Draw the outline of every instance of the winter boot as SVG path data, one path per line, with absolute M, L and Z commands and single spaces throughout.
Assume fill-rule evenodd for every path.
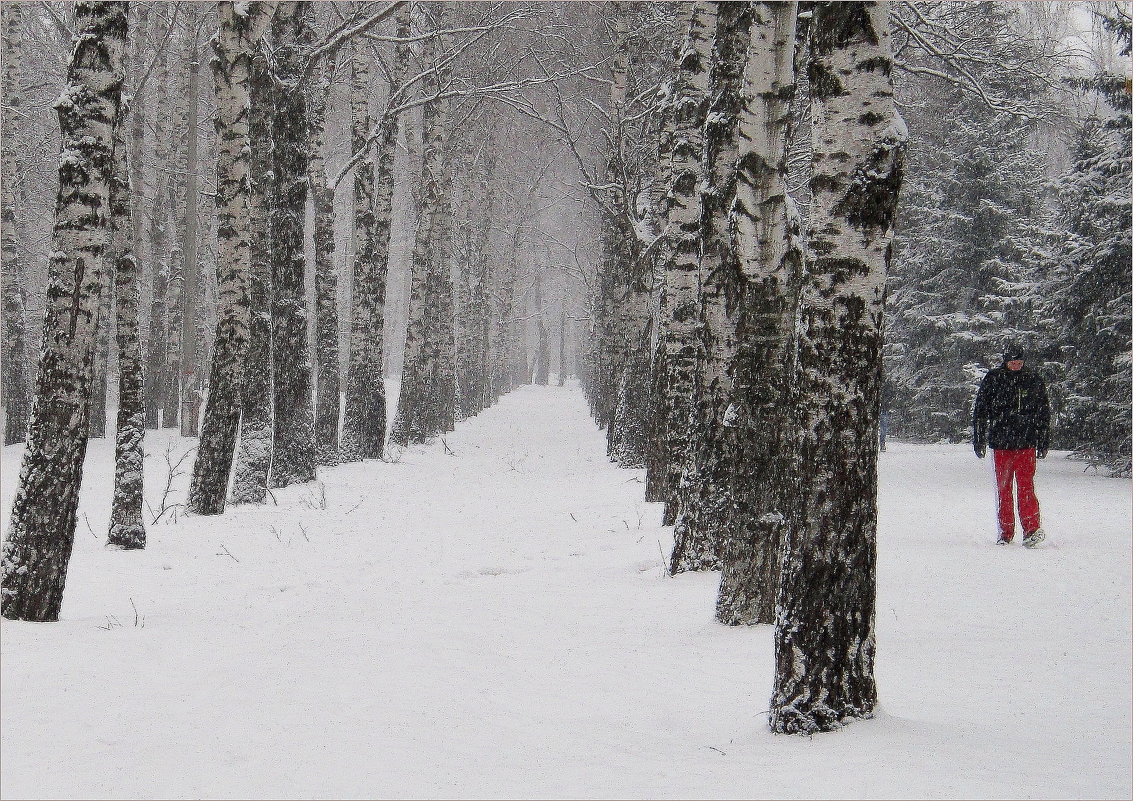
M 1045 532 L 1040 528 L 1032 532 L 1024 534 L 1022 541 L 1023 546 L 1027 548 L 1034 548 L 1045 539 Z

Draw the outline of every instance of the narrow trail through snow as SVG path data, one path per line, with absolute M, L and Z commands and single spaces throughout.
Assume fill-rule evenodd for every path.
M 2 794 L 6 797 L 737 797 L 1043 797 L 1128 794 L 1130 735 L 1130 483 L 1081 473 L 1081 465 L 1053 457 L 1040 468 L 1039 491 L 1052 540 L 1039 552 L 993 548 L 990 474 L 966 447 L 893 444 L 882 459 L 878 621 L 881 715 L 814 741 L 771 737 L 764 724 L 773 660 L 770 628 L 728 629 L 712 622 L 716 575 L 664 576 L 671 532 L 659 526 L 660 506 L 642 502 L 641 473 L 611 466 L 577 387 L 522 387 L 436 444 L 408 449 L 396 463 L 367 463 L 320 470 L 320 482 L 279 491 L 267 506 L 232 508 L 218 519 L 183 516 L 151 526 L 147 551 L 123 554 L 102 548 L 112 466 L 112 442 L 92 441 L 62 622 L 53 626 L 3 623 Z M 166 472 L 164 449 L 180 454 L 192 444 L 163 431 L 148 439 L 147 497 L 157 505 Z M 21 448 L 3 448 L 2 513 L 7 524 Z M 187 476 L 179 476 L 173 494 L 182 498 Z

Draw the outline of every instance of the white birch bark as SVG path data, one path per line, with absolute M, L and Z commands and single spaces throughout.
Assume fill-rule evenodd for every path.
M 877 442 L 885 284 L 907 132 L 894 106 L 888 3 L 815 3 L 808 74 L 811 86 L 814 159 L 806 270 L 801 296 L 797 375 L 792 400 L 800 471 L 782 546 L 782 572 L 776 612 L 776 667 L 769 721 L 774 732 L 807 734 L 839 728 L 851 719 L 872 717 L 877 698 L 874 678 L 877 462 Z
M 127 18 L 125 2 L 80 2 L 75 5 L 74 21 L 76 36 L 68 67 L 66 88 L 55 104 L 62 137 L 58 190 L 50 260 L 43 344 L 30 426 L 11 517 L 0 561 L 0 614 L 12 620 L 57 621 L 75 532 L 77 508 L 89 424 L 93 362 L 100 298 L 108 265 L 110 242 L 109 202 L 113 160 L 113 128 L 120 109 Z
M 15 188 L 18 180 L 16 141 L 13 128 L 14 119 L 20 112 L 22 96 L 20 85 L 23 6 L 17 3 L 0 4 L 2 18 L 3 70 L 2 76 L 3 112 L 3 135 L 0 139 L 0 164 L 2 168 L 0 179 L 0 282 L 3 334 L 2 387 L 5 416 L 4 445 L 23 442 L 26 438 L 32 399 L 27 339 L 26 288 L 18 249 Z
M 794 60 L 797 7 L 794 2 L 755 2 L 744 76 L 744 90 L 738 128 L 737 190 L 730 216 L 742 282 L 736 317 L 737 350 L 731 365 L 732 397 L 726 416 L 735 432 L 735 449 L 731 454 L 731 500 L 721 541 L 722 576 L 716 608 L 717 621 L 729 624 L 773 623 L 778 579 L 780 534 L 787 517 L 791 472 L 788 407 L 801 262 L 787 191 L 787 148 L 792 99 L 795 89 Z
M 217 514 L 223 511 L 240 414 L 242 384 L 249 339 L 251 254 L 249 238 L 249 87 L 252 53 L 272 17 L 275 2 L 239 4 L 223 0 L 218 4 L 219 28 L 214 41 L 213 77 L 217 100 L 216 121 L 218 144 L 217 173 L 217 294 L 218 317 L 207 403 L 189 493 L 189 509 L 200 514 Z
M 717 2 L 702 0 L 692 5 L 686 41 L 677 56 L 677 74 L 671 101 L 672 128 L 667 175 L 668 185 L 664 201 L 665 239 L 662 260 L 663 285 L 659 319 L 659 346 L 654 366 L 660 394 L 656 436 L 661 440 L 659 463 L 654 469 L 663 476 L 659 499 L 667 503 L 663 521 L 666 526 L 675 523 L 680 475 L 688 445 L 688 432 L 697 350 L 696 336 L 700 297 L 700 230 L 703 132 L 709 102 L 708 89 L 717 19 Z
M 146 534 L 142 514 L 144 499 L 144 379 L 138 328 L 140 308 L 140 280 L 134 246 L 128 150 L 124 137 L 127 120 L 120 118 L 115 126 L 113 151 L 114 165 L 110 196 L 112 235 L 111 251 L 115 262 L 114 272 L 116 321 L 115 331 L 119 358 L 119 383 L 115 446 L 115 471 L 108 544 L 123 549 L 145 548 Z
M 671 571 L 714 569 L 719 566 L 718 541 L 730 502 L 728 453 L 732 446 L 731 431 L 722 424 L 732 389 L 727 369 L 736 351 L 735 322 L 732 314 L 738 294 L 739 269 L 732 243 L 729 214 L 735 196 L 738 153 L 737 131 L 745 58 L 750 38 L 750 5 L 730 2 L 717 5 L 717 27 L 710 79 L 711 107 L 706 121 L 702 168 L 704 175 L 700 230 L 700 318 L 698 324 L 698 349 L 687 448 L 679 490 Z

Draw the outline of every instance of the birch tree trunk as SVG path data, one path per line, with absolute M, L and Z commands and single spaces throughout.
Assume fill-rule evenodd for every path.
M 354 275 L 352 285 L 350 344 L 350 362 L 348 368 L 342 440 L 343 458 L 348 461 L 382 457 L 387 428 L 384 377 L 384 338 L 386 291 L 392 222 L 393 173 L 400 116 L 387 110 L 374 145 L 374 167 L 366 158 L 354 168 L 354 228 L 356 239 Z M 352 145 L 354 152 L 361 151 L 370 132 L 368 109 L 369 88 L 369 68 L 367 56 L 360 42 L 355 45 L 352 58 Z M 412 54 L 409 44 L 398 44 L 390 88 L 390 98 L 397 92 L 409 68 Z M 399 38 L 408 38 L 411 32 L 411 6 L 407 4 L 397 11 L 396 31 Z
M 267 197 L 272 171 L 271 119 L 273 99 L 272 79 L 265 55 L 260 51 L 251 56 L 247 86 L 249 107 L 247 136 L 250 149 L 247 195 L 247 230 L 251 269 L 248 298 L 250 306 L 248 351 L 240 401 L 240 437 L 232 490 L 232 502 L 237 503 L 263 503 L 266 499 L 271 464 L 273 424 L 272 409 L 271 257 Z
M 444 147 L 447 101 L 432 99 L 423 106 L 423 147 L 421 181 L 423 189 L 411 260 L 411 283 L 405 351 L 398 408 L 390 440 L 403 447 L 411 443 L 424 442 L 427 437 L 438 432 L 431 429 L 437 402 L 436 387 L 429 384 L 438 367 L 435 362 L 438 355 L 435 331 L 430 331 L 430 322 L 435 322 L 436 294 L 440 289 L 437 262 L 443 259 L 436 251 L 437 237 L 436 224 L 443 191 Z M 422 81 L 422 90 L 426 97 L 433 97 L 439 93 L 440 77 L 434 72 Z M 426 63 L 431 63 L 436 57 L 435 40 L 429 40 L 426 49 Z M 443 4 L 434 4 L 434 25 L 441 29 Z
M 218 144 L 217 167 L 217 296 L 218 318 L 207 401 L 188 499 L 189 510 L 201 514 L 218 514 L 223 512 L 241 408 L 241 390 L 249 341 L 251 265 L 249 195 L 250 182 L 249 83 L 253 50 L 271 19 L 275 2 L 252 2 L 245 6 L 223 0 L 218 4 L 219 30 L 213 41 L 214 56 L 212 67 L 217 104 L 215 121 Z
M 114 298 L 114 278 L 113 274 L 115 259 L 111 258 L 107 261 L 108 267 L 104 275 L 104 286 L 100 293 L 99 328 L 96 338 L 94 363 L 93 368 L 92 395 L 89 436 L 93 438 L 102 438 L 106 437 L 107 417 L 107 397 L 110 347 L 110 334 L 113 323 Z
M 625 172 L 624 122 L 629 62 L 628 3 L 614 2 L 613 6 L 614 24 L 614 51 L 611 68 L 611 102 L 614 136 L 607 166 L 607 178 L 615 187 L 609 194 L 609 202 L 615 218 L 605 221 L 610 233 L 607 238 L 606 267 L 610 272 L 607 282 L 607 358 L 609 362 L 605 396 L 609 456 L 623 467 L 634 468 L 644 466 L 648 415 L 649 373 L 651 357 L 650 339 L 652 278 L 650 261 L 642 256 L 630 209 L 636 199 L 628 196 L 621 177 Z
M 160 60 L 153 73 L 157 85 L 154 102 L 155 109 L 154 156 L 157 166 L 157 178 L 148 236 L 151 258 L 151 297 L 149 331 L 145 376 L 146 428 L 157 429 L 161 423 L 161 412 L 164 407 L 168 372 L 168 348 L 167 299 L 170 266 L 168 229 L 171 161 L 169 142 L 171 136 L 169 114 L 168 69 L 164 60 Z
M 425 419 L 428 435 L 445 433 L 453 430 L 456 417 L 455 310 L 452 277 L 453 251 L 453 211 L 452 206 L 453 162 L 451 158 L 443 158 L 438 202 L 436 207 L 428 282 L 426 290 L 428 353 L 429 369 L 426 374 L 426 396 L 428 400 Z
M 134 3 L 131 9 L 136 15 L 135 22 L 131 25 L 132 51 L 129 70 L 137 75 L 127 121 L 131 130 L 127 139 L 130 150 L 128 158 L 130 174 L 131 218 L 134 255 L 138 271 L 138 280 L 141 282 L 142 266 L 145 262 L 143 250 L 144 246 L 143 227 L 145 200 L 144 148 L 146 132 L 146 91 L 149 81 L 143 84 L 141 74 L 145 67 L 148 40 L 150 33 L 150 16 L 151 8 L 148 3 Z M 154 261 L 152 252 L 149 260 Z
M 776 612 L 776 667 L 769 721 L 774 732 L 807 734 L 835 729 L 852 719 L 871 717 L 877 700 L 874 680 L 877 450 L 884 292 L 907 133 L 894 105 L 887 3 L 815 3 L 809 68 L 814 155 L 807 263 L 802 289 L 796 385 L 793 394 L 799 465 L 798 485 L 782 547 L 782 572 Z
M 535 302 L 536 306 L 536 317 L 537 341 L 534 368 L 532 372 L 532 383 L 545 386 L 549 383 L 550 361 L 550 339 L 544 316 L 543 270 L 539 270 L 537 277 Z
M 750 35 L 751 13 L 747 3 L 720 3 L 717 10 L 717 27 L 709 86 L 711 104 L 705 128 L 703 167 L 706 185 L 702 195 L 700 273 L 701 299 L 697 364 L 687 451 L 679 490 L 674 545 L 670 568 L 672 573 L 718 568 L 719 561 L 717 545 L 731 500 L 728 491 L 732 429 L 722 425 L 731 390 L 727 367 L 736 352 L 735 323 L 732 314 L 738 299 L 739 273 L 729 231 L 729 212 L 736 194 L 736 165 L 738 157 L 737 126 L 741 100 L 742 76 Z
M 17 2 L 0 5 L 3 27 L 3 110 L 5 134 L 0 141 L 0 162 L 3 171 L 0 183 L 0 256 L 2 263 L 0 282 L 3 328 L 3 371 L 2 386 L 5 414 L 4 445 L 25 441 L 31 409 L 31 393 L 27 338 L 26 294 L 23 272 L 18 250 L 15 189 L 18 177 L 16 158 L 16 139 L 13 135 L 13 118 L 20 114 L 22 96 L 20 82 L 23 6 Z
M 116 429 L 114 486 L 108 538 L 109 545 L 124 549 L 145 548 L 146 536 L 142 514 L 144 498 L 144 418 L 143 369 L 138 328 L 140 305 L 139 273 L 134 248 L 129 166 L 125 138 L 126 120 L 121 117 L 115 125 L 113 147 L 114 167 L 109 199 L 112 230 L 111 251 L 115 260 L 116 341 L 119 357 L 119 384 Z
M 606 157 L 605 177 L 610 188 L 606 192 L 604 211 L 601 261 L 595 301 L 597 339 L 595 385 L 597 423 L 607 431 L 607 451 L 613 458 L 614 422 L 625 355 L 623 320 L 620 315 L 625 293 L 626 278 L 632 256 L 630 249 L 636 236 L 632 229 L 626 227 L 624 217 L 626 201 L 625 190 L 620 181 L 623 172 L 622 125 L 627 87 L 629 54 L 628 7 L 625 2 L 613 2 L 611 8 L 613 35 L 610 86 L 611 126 L 609 148 Z
M 164 386 L 162 393 L 162 429 L 178 428 L 178 417 L 180 409 L 180 384 L 182 340 L 184 281 L 184 258 L 179 236 L 168 254 L 168 282 L 166 300 L 166 329 L 168 340 L 166 350 L 166 372 L 163 378 Z M 181 206 L 178 189 L 179 180 L 170 182 L 169 210 L 171 227 L 176 223 Z
M 334 67 L 334 59 L 325 57 L 309 95 L 310 154 L 309 171 L 314 213 L 315 304 L 316 394 L 314 421 L 316 461 L 319 465 L 339 464 L 339 410 L 340 406 L 337 289 L 338 282 L 334 262 L 335 245 L 334 228 L 334 190 L 329 186 L 325 160 L 323 154 L 327 105 Z
M 273 122 L 273 178 L 271 188 L 271 212 L 269 218 L 272 256 L 272 357 L 274 428 L 270 483 L 278 488 L 315 479 L 313 415 L 311 389 L 312 368 L 308 340 L 308 316 L 305 299 L 304 223 L 306 210 L 309 149 L 306 95 L 303 74 L 311 30 L 308 23 L 309 3 L 287 0 L 278 5 L 272 24 L 276 87 Z
M 735 436 L 731 480 L 731 505 L 721 547 L 722 573 L 715 618 L 726 625 L 772 623 L 778 585 L 780 532 L 786 521 L 793 474 L 790 453 L 788 403 L 801 266 L 794 215 L 787 196 L 787 145 L 792 101 L 795 89 L 794 58 L 797 8 L 794 2 L 752 2 L 751 40 L 746 59 L 743 99 L 738 127 L 739 154 L 736 197 L 732 209 L 732 226 L 742 279 L 736 331 L 737 349 L 731 366 L 732 398 L 724 419 L 730 419 Z
M 94 351 L 100 301 L 110 246 L 109 205 L 113 158 L 113 127 L 120 109 L 128 5 L 123 2 L 79 2 L 74 11 L 75 39 L 68 66 L 66 90 L 55 104 L 62 137 L 58 190 L 48 280 L 43 346 L 27 443 L 1 561 L 0 614 L 9 619 L 50 622 L 58 619 L 75 530 L 77 506 L 88 433 Z
M 672 100 L 672 139 L 669 150 L 668 191 L 665 202 L 666 246 L 663 250 L 663 286 L 659 320 L 659 343 L 654 368 L 658 390 L 657 436 L 662 442 L 656 471 L 663 475 L 659 500 L 666 502 L 663 525 L 672 525 L 676 519 L 681 472 L 687 455 L 691 405 L 697 359 L 697 328 L 700 298 L 700 222 L 702 206 L 698 185 L 702 176 L 702 153 L 709 100 L 708 89 L 717 22 L 717 3 L 704 0 L 693 5 L 686 42 L 678 55 L 677 75 Z
M 200 68 L 198 42 L 192 40 L 188 52 L 189 66 L 186 156 L 185 213 L 183 235 L 183 265 L 182 310 L 180 344 L 180 412 L 181 436 L 192 437 L 198 435 L 201 399 L 200 343 L 198 333 L 198 311 L 201 295 L 200 265 L 198 258 L 198 178 L 199 144 L 198 128 Z
M 567 332 L 568 320 L 566 308 L 566 299 L 564 295 L 560 300 L 559 346 L 559 370 L 557 380 L 557 385 L 561 387 L 564 386 L 567 373 Z

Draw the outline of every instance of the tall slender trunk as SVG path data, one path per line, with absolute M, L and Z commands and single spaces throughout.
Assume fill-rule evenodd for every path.
M 342 440 L 343 458 L 350 461 L 381 457 L 384 447 L 387 423 L 383 357 L 387 275 L 390 251 L 394 181 L 393 173 L 400 116 L 387 108 L 374 145 L 374 166 L 366 158 L 356 166 L 354 177 L 354 228 L 356 243 L 351 305 L 350 358 L 346 385 Z M 369 72 L 367 55 L 358 43 L 353 55 L 352 116 L 352 147 L 356 153 L 363 148 L 370 132 L 368 112 Z M 408 70 L 412 54 L 408 44 L 398 45 L 390 87 L 390 98 L 394 98 Z M 397 13 L 396 30 L 399 37 L 408 38 L 411 30 L 411 7 L 407 4 Z
M 250 314 L 248 351 L 240 401 L 240 440 L 233 480 L 232 499 L 233 503 L 262 503 L 266 500 L 272 454 L 273 426 L 272 402 L 271 261 L 268 202 L 267 196 L 272 172 L 271 116 L 274 92 L 266 57 L 261 50 L 251 57 L 247 80 L 248 104 L 247 140 L 249 149 L 247 199 L 247 233 L 250 258 L 249 295 Z
M 729 507 L 729 452 L 733 445 L 733 429 L 722 424 L 732 390 L 727 368 L 735 353 L 735 322 L 732 316 L 737 303 L 738 267 L 730 236 L 729 212 L 736 193 L 737 131 L 744 63 L 750 37 L 751 12 L 747 3 L 722 3 L 718 5 L 717 28 L 709 86 L 712 101 L 705 127 L 704 160 L 705 189 L 702 193 L 700 273 L 701 300 L 697 365 L 693 389 L 693 405 L 685 462 L 680 485 L 671 572 L 718 568 L 717 544 Z
M 689 446 L 689 425 L 697 357 L 697 331 L 700 297 L 700 237 L 701 197 L 697 188 L 703 174 L 701 156 L 704 144 L 704 127 L 710 98 L 708 92 L 717 23 L 717 2 L 702 0 L 692 6 L 686 40 L 677 55 L 677 73 L 671 102 L 672 127 L 667 175 L 668 189 L 663 211 L 665 240 L 661 255 L 663 280 L 659 317 L 658 343 L 654 366 L 656 417 L 656 438 L 659 442 L 655 478 L 662 485 L 656 488 L 656 499 L 666 502 L 663 523 L 671 526 L 676 520 L 680 479 Z
M 544 317 L 544 311 L 543 307 L 544 299 L 542 283 L 543 279 L 543 273 L 541 269 L 537 276 L 535 304 L 536 304 L 536 325 L 537 341 L 534 368 L 532 372 L 532 383 L 545 386 L 549 383 L 550 359 L 550 345 L 549 334 Z
M 188 53 L 189 64 L 186 157 L 186 173 L 183 242 L 184 265 L 183 270 L 180 372 L 180 412 L 181 436 L 198 436 L 201 399 L 201 377 L 200 342 L 198 320 L 201 295 L 201 280 L 198 253 L 198 199 L 199 140 L 198 131 L 200 67 L 198 44 L 195 40 L 190 42 Z
M 110 247 L 109 199 L 113 158 L 113 127 L 120 111 L 127 18 L 125 2 L 81 2 L 75 5 L 74 26 L 77 32 L 67 71 L 67 87 L 55 106 L 60 125 L 62 144 L 51 256 L 48 265 L 48 282 L 43 345 L 29 430 L 19 482 L 0 561 L 0 614 L 9 619 L 51 622 L 58 619 L 74 537 L 90 413 L 93 362 L 100 300 Z
M 183 254 L 179 235 L 170 251 L 168 259 L 169 270 L 166 300 L 166 328 L 168 339 L 166 353 L 166 373 L 163 379 L 165 388 L 162 393 L 162 428 L 177 428 L 180 408 L 180 385 L 184 289 Z M 177 187 L 183 176 L 178 176 L 178 180 L 170 182 L 169 206 L 171 227 L 177 220 L 181 206 Z
M 315 479 L 313 415 L 311 390 L 312 368 L 308 338 L 308 316 L 305 297 L 306 261 L 304 251 L 304 225 L 306 210 L 309 151 L 304 66 L 312 32 L 308 22 L 309 3 L 287 0 L 278 5 L 272 24 L 277 92 L 274 107 L 270 229 L 272 258 L 272 358 L 274 429 L 270 479 L 272 486 L 282 487 Z
M 143 156 L 146 125 L 146 90 L 149 83 L 141 84 L 141 73 L 145 67 L 149 30 L 151 6 L 147 3 L 134 3 L 131 10 L 136 13 L 136 21 L 131 27 L 133 43 L 130 65 L 131 72 L 135 74 L 135 86 L 127 119 L 130 129 L 128 139 L 129 151 L 128 160 L 130 176 L 131 213 L 132 237 L 135 260 L 139 266 L 138 281 L 142 274 L 140 265 L 145 263 L 143 228 L 145 201 L 144 160 Z M 157 80 L 157 76 L 151 72 L 152 79 Z M 149 257 L 152 262 L 154 255 L 151 251 Z
M 146 536 L 142 514 L 143 503 L 144 418 L 143 369 L 138 328 L 140 305 L 139 273 L 134 251 L 130 175 L 125 134 L 126 120 L 120 118 L 115 125 L 113 146 L 114 168 L 109 200 L 112 230 L 111 251 L 115 260 L 116 341 L 119 359 L 119 384 L 116 429 L 114 486 L 108 538 L 109 545 L 125 549 L 145 548 Z
M 167 299 L 170 265 L 169 242 L 169 202 L 171 177 L 168 69 L 163 60 L 155 68 L 153 79 L 156 83 L 155 108 L 154 156 L 157 166 L 157 178 L 148 236 L 151 258 L 151 301 L 149 317 L 149 334 L 145 375 L 146 428 L 159 428 L 167 388 L 168 356 Z
M 315 307 L 316 393 L 314 425 L 317 463 L 321 465 L 339 464 L 339 410 L 340 406 L 337 289 L 338 282 L 334 262 L 335 245 L 334 230 L 334 190 L 329 186 L 325 159 L 323 155 L 326 110 L 335 62 L 328 57 L 320 67 L 309 97 L 310 153 L 309 171 L 314 213 Z
M 214 56 L 212 69 L 217 100 L 215 122 L 217 134 L 217 305 L 218 317 L 206 406 L 188 500 L 190 510 L 199 514 L 217 514 L 223 511 L 241 411 L 241 391 L 249 342 L 251 265 L 249 197 L 250 172 L 249 89 L 252 53 L 274 11 L 275 2 L 251 2 L 238 13 L 237 4 L 224 0 L 218 3 L 219 30 L 213 41 Z
M 430 323 L 436 320 L 436 294 L 440 289 L 437 262 L 443 262 L 442 254 L 437 251 L 437 211 L 444 189 L 444 147 L 447 100 L 429 100 L 423 107 L 423 148 L 421 182 L 423 189 L 411 260 L 411 285 L 401 390 L 390 441 L 404 447 L 412 442 L 421 442 L 434 433 L 430 407 L 435 408 L 437 387 L 429 384 L 437 368 L 436 331 L 430 330 Z M 441 82 L 436 74 L 430 74 L 421 84 L 426 97 L 437 94 Z M 435 56 L 436 40 L 429 40 L 426 49 L 426 63 Z M 435 25 L 440 29 L 443 4 L 433 5 Z
M 3 28 L 3 70 L 2 81 L 4 129 L 7 133 L 0 143 L 0 162 L 2 169 L 0 208 L 0 256 L 2 267 L 0 275 L 0 303 L 2 307 L 3 333 L 2 387 L 5 415 L 4 445 L 25 441 L 31 408 L 30 370 L 28 361 L 26 299 L 23 271 L 18 249 L 15 189 L 18 177 L 16 158 L 16 137 L 12 135 L 12 118 L 20 113 L 21 99 L 20 82 L 23 5 L 13 3 L 0 5 Z
M 806 272 L 802 288 L 797 370 L 791 403 L 800 469 L 782 548 L 782 571 L 776 611 L 774 692 L 769 711 L 773 732 L 807 734 L 839 728 L 851 719 L 872 717 L 877 691 L 873 674 L 875 646 L 877 443 L 885 285 L 907 133 L 893 102 L 888 3 L 815 3 L 808 73 L 811 87 L 814 158 Z
M 779 546 L 792 484 L 787 400 L 792 376 L 794 339 L 802 259 L 787 195 L 787 145 L 795 84 L 794 59 L 797 6 L 792 2 L 752 2 L 752 36 L 746 59 L 743 99 L 739 122 L 739 152 L 736 199 L 732 209 L 732 224 L 743 284 L 738 299 L 737 349 L 731 368 L 733 393 L 727 414 L 735 433 L 731 486 L 731 504 L 721 548 L 722 574 L 716 608 L 717 621 L 730 624 L 773 623 L 779 571 Z
M 92 439 L 106 437 L 107 419 L 108 376 L 110 357 L 110 336 L 113 325 L 114 295 L 114 272 L 115 260 L 111 258 L 104 276 L 104 286 L 100 293 L 99 328 L 96 339 L 93 369 L 92 394 L 89 435 Z
M 452 204 L 453 162 L 450 157 L 443 160 L 438 202 L 435 212 L 434 239 L 426 293 L 428 345 L 431 367 L 427 377 L 429 402 L 426 417 L 429 434 L 445 433 L 454 429 L 456 416 L 455 314 L 452 276 L 453 252 L 453 213 Z
M 564 295 L 560 300 L 559 348 L 559 368 L 557 382 L 558 387 L 564 386 L 567 373 L 567 332 L 568 320 L 566 308 L 566 299 Z

